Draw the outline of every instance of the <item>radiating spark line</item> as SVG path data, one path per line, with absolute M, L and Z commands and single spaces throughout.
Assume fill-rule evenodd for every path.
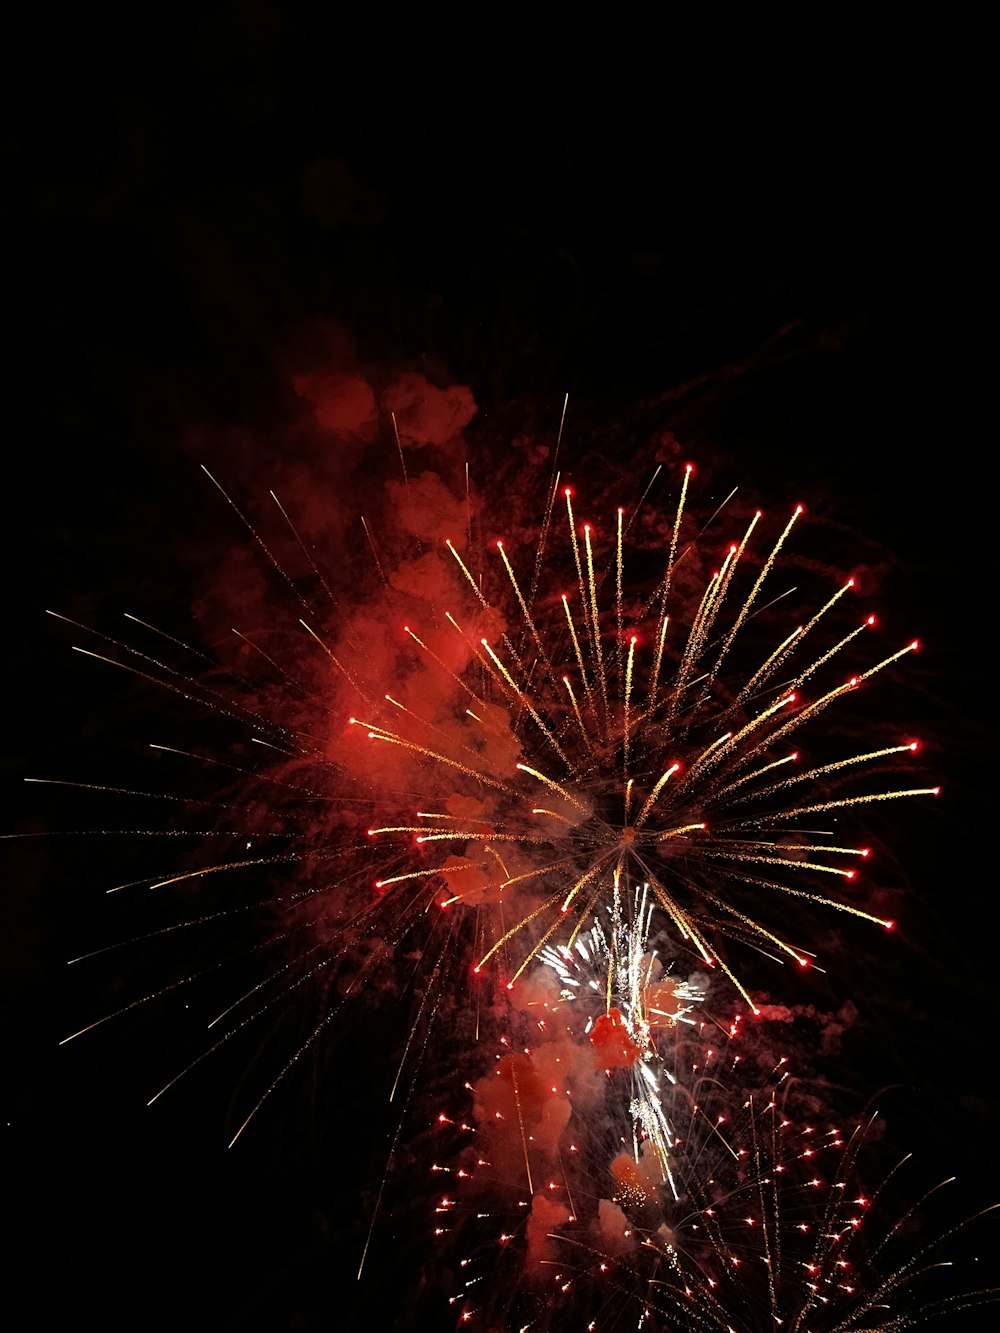
M 311 552 L 308 548 L 281 502 L 273 490 L 268 491 L 280 511 L 300 548 L 308 560 L 313 571 L 316 575 L 332 603 L 336 601 L 330 588 L 324 576 L 316 564 Z
M 376 569 L 383 587 L 387 589 L 389 586 L 388 580 L 382 567 L 374 541 L 373 537 L 367 523 L 365 516 L 361 514 L 361 521 L 374 561 Z
M 525 772 L 552 790 L 558 795 L 585 814 L 589 813 L 588 808 L 585 804 L 564 786 L 537 770 L 523 763 L 519 763 L 514 766 L 519 771 Z
M 498 540 L 496 544 L 517 599 L 525 622 L 532 636 L 539 654 L 550 672 L 549 659 L 528 606 L 525 600 L 506 552 L 503 541 Z
M 211 658 L 206 654 L 188 644 L 182 640 L 128 612 L 122 612 L 125 618 L 157 634 L 206 662 L 211 662 Z
M 587 584 L 589 592 L 589 606 L 592 619 L 591 632 L 595 655 L 597 680 L 600 686 L 606 729 L 609 710 L 600 621 L 598 610 L 590 524 L 584 524 L 585 547 L 587 560 Z
M 520 1098 L 520 1092 L 518 1086 L 515 1062 L 512 1060 L 510 1064 L 512 1083 L 523 1151 L 529 1194 L 534 1195 L 534 1189 L 531 1172 L 523 1115 Z
M 564 750 L 535 709 L 527 695 L 517 685 L 486 639 L 482 638 L 480 642 L 506 683 L 532 719 L 547 741 L 567 766 L 571 766 Z
M 680 763 L 676 762 L 665 771 L 657 781 L 650 795 L 642 807 L 635 821 L 635 828 L 639 830 L 645 822 L 664 787 L 669 780 L 681 767 Z
M 749 615 L 759 592 L 794 524 L 803 511 L 802 506 L 797 506 L 762 567 L 756 581 L 742 606 L 734 624 L 725 641 L 710 675 L 713 679 L 717 676 L 723 662 L 729 651 L 736 636 Z
M 407 750 L 423 756 L 462 772 L 487 786 L 500 791 L 509 791 L 506 785 L 470 766 L 399 736 L 373 724 L 364 723 L 357 719 L 351 718 L 351 723 L 368 727 L 368 734 L 371 739 L 398 745 Z
M 856 806 L 870 803 L 928 795 L 936 796 L 940 794 L 940 787 L 903 789 L 880 793 L 871 793 L 794 808 L 785 811 L 773 812 L 766 816 L 766 821 L 776 821 L 801 815 L 816 813 L 832 809 Z M 735 824 L 730 827 L 741 827 L 741 824 Z
M 224 488 L 203 463 L 200 468 L 216 487 L 246 527 L 273 567 L 288 586 L 296 598 L 304 608 L 308 610 L 308 603 L 292 580 L 277 560 L 254 526 L 233 500 Z

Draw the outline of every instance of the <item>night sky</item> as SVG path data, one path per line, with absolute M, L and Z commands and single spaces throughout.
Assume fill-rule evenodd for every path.
M 991 97 L 974 52 L 982 33 L 910 35 L 878 49 L 844 33 L 820 55 L 805 34 L 758 34 L 741 61 L 637 20 L 544 34 L 500 10 L 448 20 L 251 2 L 189 7 L 108 6 L 22 34 L 23 90 L 4 131 L 10 204 L 5 553 L 7 588 L 5 831 L 90 828 L 109 816 L 81 794 L 22 784 L 26 775 L 140 781 L 139 742 L 156 699 L 77 655 L 45 608 L 106 626 L 121 608 L 181 627 L 200 592 L 198 553 L 223 520 L 197 463 L 210 457 L 239 471 L 240 438 L 281 435 L 296 406 L 290 384 L 326 329 L 342 330 L 359 362 L 470 387 L 480 410 L 469 435 L 488 459 L 521 431 L 551 431 L 568 392 L 567 450 L 592 468 L 602 440 L 634 440 L 650 422 L 782 505 L 805 495 L 891 553 L 878 595 L 893 626 L 927 645 L 913 672 L 912 725 L 945 792 L 933 810 L 897 812 L 887 831 L 912 889 L 905 916 L 846 1075 L 862 1098 L 891 1083 L 897 1140 L 923 1157 L 922 1181 L 960 1174 L 959 1214 L 1000 1199 L 996 1162 L 994 895 L 993 663 L 997 277 Z M 143 1013 L 65 1049 L 55 1044 L 135 980 L 142 953 L 78 979 L 64 960 L 131 932 L 102 893 L 131 855 L 116 843 L 34 837 L 4 846 L 5 1108 L 17 1328 L 45 1328 L 71 1317 L 114 1329 L 343 1329 L 411 1326 L 384 1281 L 394 1263 L 401 1291 L 416 1284 L 423 1222 L 399 1204 L 368 1286 L 353 1283 L 362 1215 L 395 1122 L 366 1098 L 374 1017 L 325 1060 L 326 1090 L 299 1085 L 302 1107 L 273 1107 L 239 1150 L 224 1151 L 228 1100 L 252 1072 L 222 1063 L 192 1090 L 147 1112 L 143 1103 L 192 1036 Z M 131 827 L 119 806 L 107 826 Z

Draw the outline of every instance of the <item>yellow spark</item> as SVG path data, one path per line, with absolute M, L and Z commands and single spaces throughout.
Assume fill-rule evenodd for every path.
M 638 830 L 646 820 L 663 788 L 668 781 L 682 766 L 676 761 L 661 775 L 643 806 L 635 822 L 635 828 Z
M 519 762 L 515 766 L 517 770 L 527 773 L 551 789 L 568 802 L 585 814 L 590 814 L 589 808 L 572 793 L 556 781 L 537 770 L 525 764 Z

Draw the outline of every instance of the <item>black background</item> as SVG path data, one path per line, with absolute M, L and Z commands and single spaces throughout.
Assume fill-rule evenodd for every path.
M 731 460 L 731 473 L 785 499 L 799 486 L 836 496 L 842 513 L 894 553 L 893 616 L 926 642 L 916 709 L 944 795 L 929 816 L 903 818 L 899 852 L 914 889 L 881 1015 L 890 1024 L 885 1067 L 853 1070 L 859 1084 L 905 1083 L 901 1117 L 930 1179 L 958 1171 L 963 1211 L 1000 1198 L 992 1154 L 994 1030 L 993 706 L 996 228 L 991 103 L 974 33 L 772 34 L 692 36 L 633 17 L 543 34 L 524 16 L 484 11 L 443 21 L 261 3 L 185 8 L 102 6 L 72 20 L 54 12 L 13 44 L 21 63 L 4 132 L 9 200 L 7 361 L 12 389 L 5 448 L 6 804 L 11 831 L 78 827 L 90 808 L 21 782 L 24 775 L 113 773 L 112 750 L 130 735 L 114 682 L 75 657 L 42 609 L 161 608 L 193 594 L 171 558 L 177 534 L 217 520 L 181 438 L 194 426 L 271 425 L 287 409 L 286 354 L 309 321 L 323 314 L 350 330 L 366 360 L 427 370 L 473 388 L 484 430 L 555 416 L 568 389 L 573 417 L 610 422 L 702 375 L 687 431 Z M 420 1261 L 418 1243 L 380 1252 L 375 1286 L 355 1286 L 360 1190 L 378 1175 L 391 1120 L 368 1104 L 365 1030 L 344 1063 L 358 1074 L 313 1133 L 271 1123 L 228 1155 L 218 1127 L 225 1082 L 147 1113 L 142 1103 L 173 1038 L 153 1021 L 57 1050 L 90 1001 L 68 981 L 64 959 L 103 942 L 103 855 L 34 839 L 6 846 L 7 1112 L 20 1327 L 47 1327 L 69 1314 L 114 1328 L 342 1328 L 390 1326 L 386 1272 L 407 1288 Z

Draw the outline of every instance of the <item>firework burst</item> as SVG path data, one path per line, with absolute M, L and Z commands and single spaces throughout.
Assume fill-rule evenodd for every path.
M 435 1029 L 471 1052 L 519 1011 L 547 1032 L 539 1043 L 505 1038 L 493 1070 L 471 1083 L 475 1114 L 454 1125 L 453 1166 L 437 1165 L 490 1194 L 472 1210 L 487 1225 L 517 1209 L 487 1246 L 508 1246 L 514 1283 L 530 1275 L 522 1299 L 555 1320 L 568 1292 L 601 1283 L 638 1301 L 643 1320 L 685 1317 L 690 1327 L 754 1329 L 750 1308 L 797 1329 L 899 1329 L 872 1313 L 895 1300 L 920 1263 L 873 1270 L 852 1306 L 840 1266 L 853 1223 L 838 1211 L 857 1152 L 837 1136 L 826 1147 L 846 1155 L 802 1230 L 783 1175 L 813 1154 L 783 1122 L 774 1096 L 758 1111 L 730 1049 L 740 1018 L 710 1019 L 704 1008 L 716 976 L 758 1012 L 727 941 L 805 968 L 816 954 L 785 936 L 790 909 L 826 908 L 889 929 L 893 923 L 857 897 L 857 874 L 870 852 L 847 826 L 862 807 L 937 793 L 898 776 L 919 747 L 911 738 L 882 735 L 838 750 L 843 729 L 822 725 L 865 684 L 890 675 L 917 643 L 864 655 L 875 617 L 848 613 L 853 578 L 830 583 L 800 616 L 781 623 L 790 590 L 776 585 L 803 510 L 762 540 L 763 515 L 753 513 L 704 579 L 709 540 L 688 518 L 691 468 L 683 470 L 669 525 L 618 508 L 609 541 L 575 517 L 572 491 L 552 476 L 537 533 L 518 559 L 501 539 L 482 552 L 473 541 L 471 495 L 463 507 L 435 477 L 405 478 L 396 498 L 413 549 L 396 540 L 392 560 L 364 523 L 381 589 L 351 614 L 320 614 L 253 523 L 244 519 L 267 560 L 296 595 L 297 624 L 268 643 L 238 630 L 241 654 L 264 660 L 276 684 L 251 690 L 227 673 L 190 674 L 112 638 L 97 655 L 249 729 L 270 766 L 234 765 L 210 805 L 244 815 L 244 828 L 171 828 L 168 833 L 204 839 L 186 867 L 130 882 L 175 891 L 264 876 L 274 966 L 212 1016 L 212 1040 L 163 1089 L 234 1041 L 274 1022 L 307 989 L 322 995 L 316 1019 L 297 1035 L 233 1134 L 234 1141 L 273 1092 L 321 1041 L 353 996 L 402 995 L 399 960 L 412 961 L 413 1017 L 390 1092 L 406 1115 L 433 1058 Z M 748 1295 L 729 1211 L 753 1195 L 760 1247 L 750 1258 L 767 1281 Z M 184 925 L 225 929 L 249 907 L 226 898 Z M 151 990 L 114 1013 L 174 994 L 205 976 L 195 971 Z M 317 585 L 331 590 L 279 499 L 273 498 Z M 441 1195 L 435 1232 L 448 1236 L 466 1205 Z M 735 1101 L 742 1103 L 743 1138 L 722 1129 Z M 558 1270 L 554 1292 L 533 1285 L 540 1270 Z M 175 747 L 156 746 L 161 753 L 205 760 Z M 149 933 L 155 947 L 178 926 Z M 473 1308 L 456 1296 L 462 1322 Z M 461 1136 L 478 1136 L 471 1157 Z
M 792 907 L 820 906 L 890 928 L 892 921 L 857 904 L 857 875 L 870 850 L 839 830 L 859 808 L 937 790 L 898 782 L 898 765 L 912 759 L 917 743 L 905 737 L 804 761 L 798 746 L 823 742 L 827 714 L 917 648 L 915 643 L 859 662 L 859 643 L 873 632 L 874 616 L 843 620 L 852 578 L 829 586 L 799 623 L 777 627 L 789 589 L 770 587 L 802 515 L 801 508 L 763 545 L 756 511 L 704 581 L 698 575 L 715 544 L 689 522 L 690 466 L 682 471 L 669 525 L 642 508 L 617 510 L 610 543 L 575 517 L 572 492 L 554 475 L 520 577 L 502 539 L 475 555 L 471 492 L 463 505 L 431 474 L 404 481 L 394 494 L 402 528 L 391 563 L 365 523 L 382 591 L 348 617 L 317 615 L 310 586 L 329 601 L 330 588 L 284 505 L 272 496 L 287 532 L 284 548 L 224 495 L 303 614 L 269 642 L 239 630 L 240 672 L 191 673 L 106 635 L 97 656 L 249 730 L 253 747 L 272 761 L 222 765 L 224 779 L 210 802 L 179 803 L 182 823 L 166 833 L 203 839 L 186 867 L 120 885 L 174 891 L 263 876 L 270 896 L 270 948 L 286 958 L 214 1016 L 210 1053 L 280 1012 L 288 997 L 320 984 L 321 1019 L 270 1082 L 262 1100 L 324 1032 L 348 994 L 378 991 L 398 954 L 418 948 L 429 976 L 407 1050 L 420 1051 L 420 1027 L 467 988 L 466 967 L 512 989 L 535 959 L 574 949 L 600 921 L 612 948 L 604 990 L 618 992 L 622 1038 L 645 1050 L 657 1005 L 639 992 L 644 943 L 651 931 L 674 936 L 662 949 L 672 967 L 679 949 L 693 966 L 717 967 L 752 1007 L 751 994 L 721 949 L 727 938 L 803 967 L 814 957 L 781 930 Z M 221 910 L 199 912 L 191 928 L 239 920 L 249 906 L 224 895 Z M 219 769 L 218 761 L 159 744 L 157 753 Z M 259 663 L 275 684 L 246 688 L 248 662 Z M 129 1009 L 199 979 L 187 975 L 139 998 Z M 206 804 L 231 825 L 237 811 L 243 827 L 204 828 Z M 476 1010 L 490 1002 L 480 977 Z M 465 530 L 464 555 L 448 531 Z M 609 1002 L 597 1032 L 614 1023 Z
M 584 1327 L 594 1331 L 623 1322 L 644 1330 L 684 1328 L 730 1333 L 779 1328 L 815 1333 L 892 1333 L 996 1300 L 996 1289 L 956 1289 L 954 1267 L 973 1271 L 965 1231 L 993 1208 L 914 1243 L 919 1217 L 952 1182 L 946 1180 L 900 1212 L 896 1197 L 902 1162 L 868 1194 L 859 1163 L 878 1118 L 847 1128 L 802 1117 L 789 1107 L 793 1075 L 786 1059 L 779 1060 L 771 1085 L 749 1096 L 739 1091 L 744 1079 L 732 1048 L 709 1049 L 702 1030 L 700 1042 L 660 1052 L 680 1073 L 657 1098 L 663 1123 L 671 1122 L 669 1155 L 654 1133 L 636 1132 L 636 1108 L 608 1070 L 598 1105 L 576 1069 L 583 1105 L 568 1120 L 568 1150 L 556 1156 L 532 1132 L 530 1148 L 537 1167 L 549 1156 L 548 1175 L 539 1175 L 534 1195 L 503 1175 L 504 1141 L 538 1128 L 536 1073 L 552 1064 L 535 1050 L 520 1061 L 520 1080 L 511 1078 L 512 1055 L 501 1055 L 492 1082 L 502 1089 L 499 1098 L 486 1080 L 477 1086 L 475 1125 L 440 1120 L 474 1140 L 435 1209 L 435 1236 L 462 1238 L 449 1304 L 470 1327 Z M 503 1126 L 498 1104 L 509 1112 L 510 1126 Z M 523 1112 L 514 1117 L 519 1081 Z M 707 1065 L 689 1063 L 693 1050 Z M 500 1283 L 485 1281 L 499 1269 Z
M 683 941 L 706 965 L 719 965 L 749 1003 L 750 995 L 717 948 L 724 936 L 807 967 L 811 953 L 788 941 L 757 904 L 771 895 L 810 902 L 891 928 L 894 923 L 857 905 L 848 895 L 870 850 L 815 826 L 868 804 L 936 793 L 936 788 L 890 785 L 861 787 L 864 773 L 911 756 L 919 747 L 911 740 L 854 751 L 822 763 L 800 763 L 799 739 L 845 697 L 919 647 L 915 640 L 879 659 L 853 667 L 855 641 L 876 623 L 870 614 L 829 641 L 821 633 L 855 582 L 850 578 L 760 654 L 750 626 L 764 607 L 765 586 L 803 510 L 798 507 L 764 554 L 754 555 L 758 511 L 699 593 L 682 607 L 683 631 L 675 630 L 678 571 L 688 550 L 681 538 L 691 468 L 687 468 L 659 578 L 639 590 L 627 579 L 625 510 L 618 510 L 614 545 L 601 556 L 591 524 L 577 525 L 570 488 L 563 490 L 575 587 L 573 593 L 539 595 L 558 488 L 551 492 L 533 562 L 520 581 L 502 540 L 496 542 L 497 564 L 506 580 L 489 599 L 485 571 L 474 571 L 449 539 L 445 544 L 460 576 L 455 610 L 442 608 L 433 643 L 410 624 L 404 631 L 440 678 L 453 680 L 464 708 L 461 729 L 417 715 L 389 694 L 363 718 L 351 717 L 373 744 L 401 749 L 419 766 L 421 790 L 448 793 L 437 808 L 415 808 L 411 821 L 374 825 L 368 836 L 401 849 L 409 842 L 425 854 L 422 860 L 376 880 L 378 892 L 429 880 L 442 906 L 489 899 L 507 918 L 480 955 L 476 970 L 500 955 L 510 988 L 541 948 L 564 937 L 571 946 L 601 905 L 617 913 L 622 889 L 643 888 Z M 357 679 L 340 655 L 330 654 L 352 685 Z M 439 846 L 451 854 L 428 865 L 426 853 Z

